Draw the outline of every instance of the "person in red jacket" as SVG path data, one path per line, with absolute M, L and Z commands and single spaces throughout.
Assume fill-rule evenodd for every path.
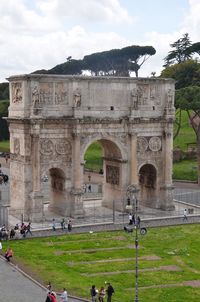
M 9 247 L 6 252 L 5 255 L 6 260 L 9 262 L 10 262 L 10 258 L 13 257 L 13 250 Z

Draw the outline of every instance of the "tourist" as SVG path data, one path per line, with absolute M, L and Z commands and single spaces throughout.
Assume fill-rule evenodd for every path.
M 129 213 L 129 225 L 132 225 L 133 224 L 132 215 L 133 214 Z
M 70 218 L 68 221 L 68 231 L 70 232 L 72 229 L 72 222 Z
M 104 302 L 105 295 L 106 293 L 104 287 L 101 287 L 99 291 L 99 302 Z
M 135 224 L 135 215 L 133 213 L 132 218 L 132 222 L 134 226 Z
M 14 228 L 14 230 L 19 230 L 19 224 L 17 223 Z
M 15 230 L 12 228 L 10 231 L 10 239 L 13 239 L 15 236 Z
M 139 229 L 140 227 L 141 220 L 139 216 L 137 216 L 137 220 L 136 224 Z
M 0 254 L 1 252 L 3 247 L 2 246 L 2 242 L 0 240 Z
M 91 185 L 89 183 L 88 188 L 88 192 L 91 193 Z
M 21 235 L 25 238 L 26 234 L 26 226 L 23 222 L 21 225 L 20 231 Z
M 53 217 L 52 224 L 52 230 L 55 231 L 56 231 L 56 226 L 55 219 Z
M 187 217 L 187 209 L 184 209 L 183 216 L 183 221 L 187 221 L 188 220 Z
M 113 292 L 114 294 L 114 289 L 110 283 L 107 284 L 108 286 L 106 291 L 107 295 L 107 302 L 111 302 L 112 296 Z
M 11 248 L 9 247 L 6 252 L 5 255 L 6 260 L 9 262 L 10 262 L 10 258 L 13 257 L 13 252 Z
M 60 296 L 62 302 L 67 302 L 68 301 L 68 297 L 66 289 L 67 288 L 63 288 L 63 291 Z
M 32 237 L 31 227 L 31 223 L 30 221 L 26 227 L 26 235 L 29 233 Z
M 61 229 L 64 230 L 65 228 L 65 221 L 64 217 L 61 221 Z
M 96 302 L 97 298 L 98 289 L 97 291 L 95 285 L 92 285 L 91 290 L 90 288 L 90 292 L 92 300 L 90 301 L 95 302 Z
M 51 302 L 57 302 L 56 294 L 53 290 L 51 293 L 50 291 L 50 295 L 49 293 L 51 300 Z

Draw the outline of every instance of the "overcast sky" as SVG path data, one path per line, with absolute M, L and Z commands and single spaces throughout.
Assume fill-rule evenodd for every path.
M 82 59 L 84 55 L 90 54 L 98 51 L 109 50 L 113 48 L 120 48 L 131 45 L 152 45 L 156 50 L 156 55 L 152 56 L 143 66 L 139 72 L 139 76 L 149 76 L 153 70 L 159 76 L 163 63 L 163 59 L 167 54 L 170 49 L 169 44 L 175 41 L 185 33 L 189 33 L 192 42 L 200 42 L 200 0 L 0 0 L 0 82 L 3 82 L 8 77 L 12 75 L 29 73 L 39 69 L 49 69 L 58 64 L 65 62 L 67 57 L 70 56 L 75 59 Z

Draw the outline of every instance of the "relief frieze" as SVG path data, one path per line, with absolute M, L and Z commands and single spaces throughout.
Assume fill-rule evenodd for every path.
M 12 103 L 21 103 L 22 101 L 22 83 L 20 82 L 14 82 L 11 84 L 12 96 Z
M 111 184 L 114 185 L 119 185 L 120 179 L 120 171 L 119 167 L 108 165 L 106 165 L 106 182 Z

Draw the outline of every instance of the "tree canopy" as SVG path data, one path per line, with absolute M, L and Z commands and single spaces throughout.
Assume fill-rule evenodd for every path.
M 45 70 L 35 71 L 34 73 L 62 74 L 73 74 L 77 75 L 82 74 L 85 70 L 90 71 L 92 75 L 98 75 L 121 76 L 130 76 L 131 72 L 134 72 L 137 77 L 138 75 L 138 71 L 148 58 L 156 53 L 156 50 L 151 46 L 137 46 L 133 45 L 120 49 L 114 49 L 107 51 L 99 52 L 84 56 L 83 60 L 76 60 L 69 56 L 66 63 L 60 64 L 49 70 Z

